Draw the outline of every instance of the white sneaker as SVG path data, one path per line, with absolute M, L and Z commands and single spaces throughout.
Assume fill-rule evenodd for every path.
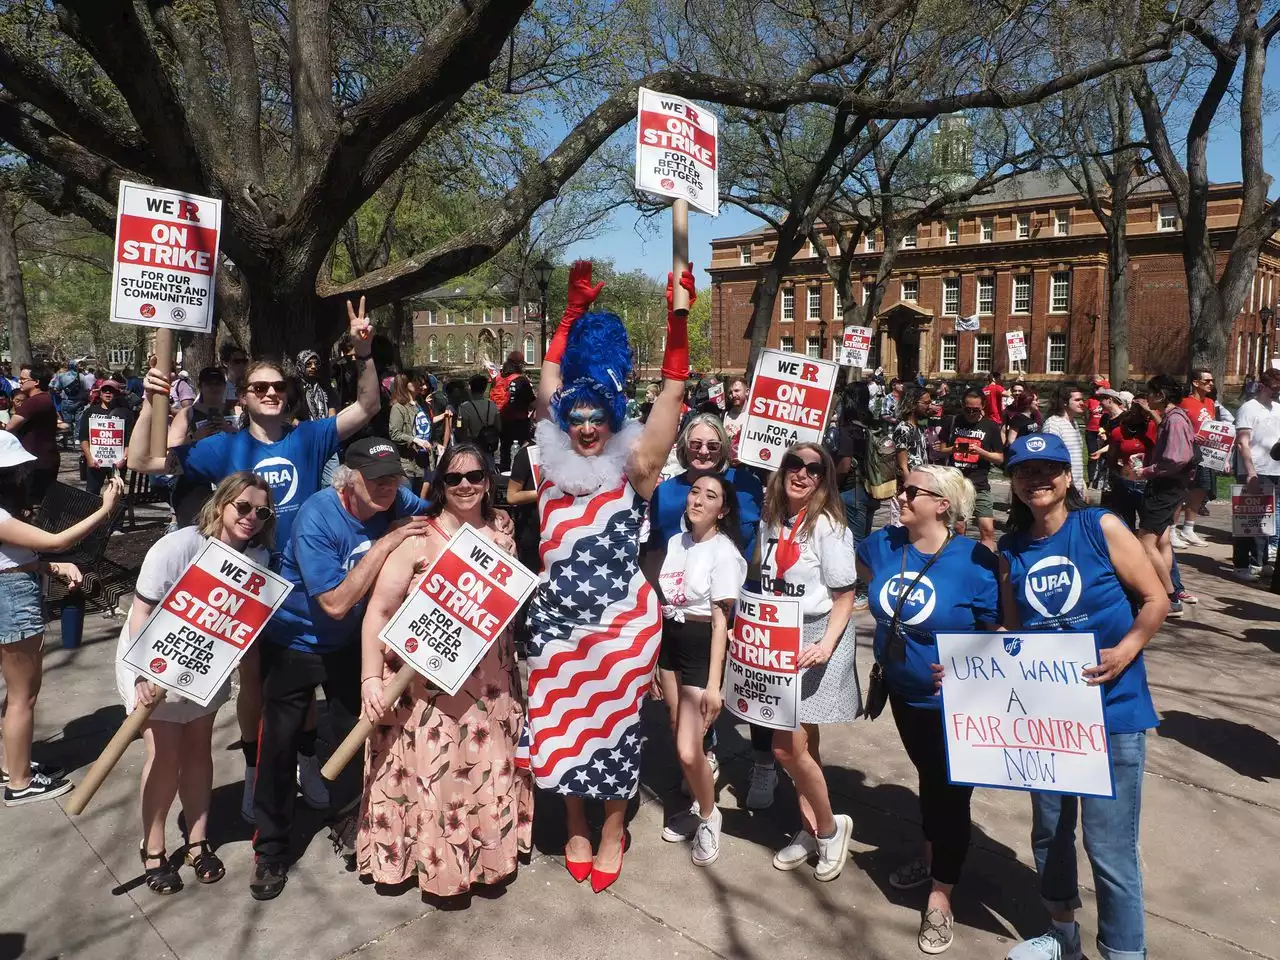
M 244 781 L 241 810 L 242 819 L 249 824 L 255 824 L 254 796 L 257 774 L 256 766 L 245 766 Z
M 684 842 L 693 838 L 701 820 L 699 805 L 695 802 L 691 808 L 673 815 L 664 826 L 662 833 L 662 840 L 669 842 Z
M 830 838 L 817 837 L 819 861 L 814 874 L 816 880 L 825 882 L 836 879 L 840 874 L 847 859 L 852 830 L 852 818 L 847 815 L 835 815 L 836 828 L 835 835 Z
M 328 810 L 330 798 L 327 786 L 320 772 L 321 764 L 318 757 L 314 755 L 309 757 L 298 755 L 297 782 L 305 803 L 314 810 Z
M 1182 540 L 1187 544 L 1194 546 L 1208 546 L 1210 543 L 1198 535 L 1193 528 L 1184 527 L 1179 530 Z
M 1170 543 L 1172 548 L 1176 550 L 1184 549 L 1188 547 L 1188 542 L 1183 536 L 1181 531 L 1176 527 L 1172 527 L 1170 533 Z
M 809 857 L 818 853 L 818 843 L 814 836 L 807 831 L 802 829 L 793 836 L 789 844 L 776 853 L 772 862 L 774 867 L 779 870 L 788 871 L 796 869 L 806 863 Z
M 704 819 L 699 818 L 691 852 L 691 859 L 694 865 L 702 867 L 711 866 L 719 857 L 719 845 L 722 823 L 722 815 L 718 808 L 713 808 L 711 817 Z
M 747 808 L 753 810 L 761 810 L 769 808 L 774 801 L 774 795 L 778 781 L 778 776 L 774 762 L 764 763 L 753 763 L 749 778 L 749 787 L 745 802 Z
M 1082 960 L 1083 954 L 1079 926 L 1076 923 L 1070 936 L 1053 926 L 1044 934 L 1014 946 L 1007 955 L 1006 960 Z
M 1245 582 L 1253 582 L 1259 580 L 1262 574 L 1262 566 L 1251 565 L 1247 567 L 1233 567 L 1230 574 L 1236 579 Z

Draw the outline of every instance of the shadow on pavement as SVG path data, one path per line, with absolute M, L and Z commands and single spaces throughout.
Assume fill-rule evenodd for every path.
M 0 936 L 0 960 L 18 960 L 24 953 L 26 942 L 26 937 L 23 933 L 2 932 Z
M 1243 775 L 1259 781 L 1280 779 L 1280 742 L 1270 735 L 1249 725 L 1226 719 L 1200 716 L 1180 711 L 1164 712 L 1157 732 L 1161 738 L 1173 740 Z

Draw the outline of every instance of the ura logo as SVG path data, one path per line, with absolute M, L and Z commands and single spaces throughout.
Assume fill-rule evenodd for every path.
M 1041 452 L 1045 449 L 1047 445 L 1044 439 L 1037 437 L 1031 437 L 1026 442 L 1026 449 L 1030 452 L 1036 453 Z
M 880 592 L 879 602 L 883 611 L 891 617 L 896 609 L 902 593 L 909 589 L 910 593 L 902 602 L 902 612 L 898 621 L 905 625 L 916 625 L 927 621 L 934 609 L 936 602 L 936 591 L 930 579 L 922 575 L 916 583 L 916 573 L 908 571 L 901 575 L 894 575 L 885 583 Z
M 267 457 L 254 465 L 253 471 L 265 480 L 271 487 L 274 500 L 277 508 L 290 503 L 297 493 L 298 479 L 298 470 L 286 457 Z
M 1075 564 L 1065 556 L 1056 555 L 1041 558 L 1027 572 L 1024 587 L 1024 596 L 1028 604 L 1044 617 L 1053 618 L 1063 616 L 1072 611 L 1078 602 L 1082 591 L 1082 578 Z
M 354 547 L 345 563 L 345 568 L 348 572 L 356 566 L 356 565 L 370 549 L 372 545 L 370 540 L 366 539 Z

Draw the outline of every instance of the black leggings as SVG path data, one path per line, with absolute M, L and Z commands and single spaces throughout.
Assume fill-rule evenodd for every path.
M 973 787 L 952 785 L 948 781 L 942 711 L 912 707 L 896 695 L 890 694 L 890 703 L 894 719 L 905 749 L 918 774 L 919 796 L 924 837 L 932 844 L 932 878 L 939 883 L 953 884 L 958 881 L 969 845 L 971 829 L 970 806 Z

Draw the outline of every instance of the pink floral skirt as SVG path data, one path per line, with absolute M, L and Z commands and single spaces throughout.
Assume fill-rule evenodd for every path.
M 458 694 L 448 697 L 418 678 L 371 736 L 366 753 L 365 788 L 356 847 L 358 870 L 377 883 L 399 885 L 417 873 L 420 890 L 441 897 L 466 893 L 472 884 L 499 882 L 516 871 L 518 854 L 531 850 L 533 791 L 529 773 L 516 767 L 515 754 L 524 723 L 525 705 L 510 632 L 496 642 Z

